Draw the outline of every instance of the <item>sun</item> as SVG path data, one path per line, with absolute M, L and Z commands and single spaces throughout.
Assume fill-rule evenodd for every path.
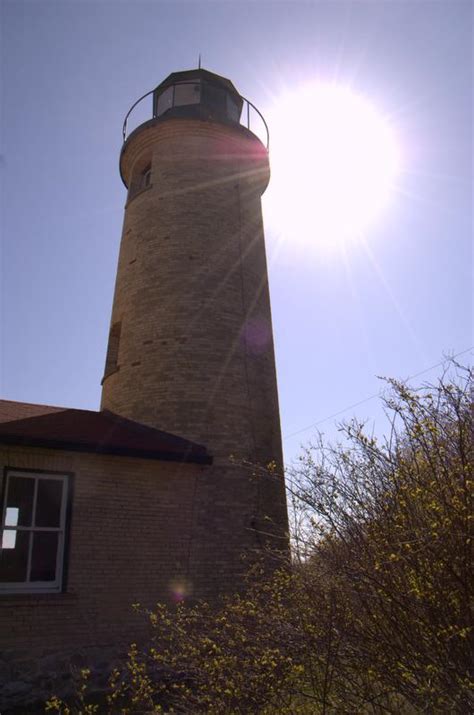
M 267 114 L 270 131 L 270 154 L 272 178 L 264 200 L 266 220 L 283 240 L 287 239 L 307 249 L 311 245 L 329 249 L 358 239 L 365 234 L 381 215 L 392 197 L 400 163 L 397 143 L 392 125 L 367 99 L 342 86 L 319 83 L 306 86 L 277 99 Z

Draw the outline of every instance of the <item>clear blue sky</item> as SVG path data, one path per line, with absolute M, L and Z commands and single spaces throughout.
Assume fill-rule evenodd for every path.
M 279 249 L 271 230 L 266 230 L 283 434 L 289 435 L 379 391 L 378 374 L 405 378 L 438 363 L 445 353 L 462 351 L 472 346 L 472 3 L 454 0 L 379 2 L 167 2 L 134 0 L 44 2 L 2 1 L 1 239 L 2 247 L 1 393 L 3 398 L 94 409 L 98 409 L 125 195 L 118 171 L 122 119 L 131 103 L 173 71 L 194 67 L 201 51 L 204 67 L 226 76 L 265 113 L 279 95 L 317 77 L 344 82 L 366 96 L 395 122 L 405 161 L 398 192 L 370 236 L 371 260 L 358 244 L 352 245 L 345 264 L 336 253 L 307 259 L 288 242 Z M 377 401 L 373 399 L 341 415 L 381 419 Z M 288 460 L 311 435 L 310 430 L 283 441 Z M 335 435 L 334 419 L 320 425 L 329 436 Z M 295 107 L 294 130 L 298 133 L 298 111 Z M 435 369 L 419 379 L 436 378 Z

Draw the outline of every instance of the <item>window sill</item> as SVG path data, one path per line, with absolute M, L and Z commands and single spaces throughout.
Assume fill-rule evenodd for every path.
M 55 606 L 72 606 L 77 604 L 78 600 L 77 594 L 71 593 L 41 593 L 0 593 L 0 608 L 13 606 L 18 607 L 35 607 L 40 605 Z

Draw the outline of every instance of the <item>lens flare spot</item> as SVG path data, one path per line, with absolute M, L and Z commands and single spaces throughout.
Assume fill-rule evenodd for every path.
M 271 341 L 271 330 L 268 322 L 261 318 L 251 318 L 245 323 L 242 333 L 242 338 L 246 348 L 249 353 L 255 355 L 260 355 L 266 351 Z
M 184 601 L 191 595 L 192 591 L 192 585 L 190 581 L 184 577 L 180 577 L 172 580 L 169 585 L 169 589 L 171 594 L 172 599 L 175 603 L 179 603 Z

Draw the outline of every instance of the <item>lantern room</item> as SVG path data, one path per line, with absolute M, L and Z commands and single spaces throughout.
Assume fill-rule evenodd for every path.
M 230 80 L 203 69 L 197 69 L 172 73 L 159 85 L 136 100 L 125 116 L 122 130 L 124 143 L 124 149 L 131 135 L 150 124 L 176 118 L 193 119 L 218 122 L 248 130 L 261 141 L 268 151 L 269 145 L 269 134 L 267 125 L 263 116 L 256 106 L 238 92 Z M 153 100 L 151 114 L 143 101 L 151 96 Z
M 183 117 L 234 123 L 239 123 L 243 104 L 243 100 L 231 82 L 223 77 L 202 69 L 179 72 L 170 74 L 167 79 L 156 88 L 153 93 L 153 118 Z

